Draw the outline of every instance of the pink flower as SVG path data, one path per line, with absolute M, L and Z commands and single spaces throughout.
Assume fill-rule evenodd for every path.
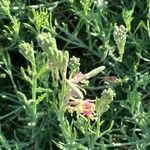
M 80 99 L 72 99 L 74 100 L 70 101 L 67 103 L 65 108 L 70 112 L 71 112 L 71 113 L 75 111 L 79 116 L 81 114 L 88 118 L 93 119 L 95 115 L 95 105 L 92 100 L 88 99 L 84 100 Z
M 73 83 L 79 83 L 81 81 L 84 74 L 83 75 L 80 71 L 79 73 L 77 73 L 73 79 Z
M 81 113 L 85 116 L 91 118 L 94 116 L 95 112 L 95 104 L 91 102 L 93 101 L 89 99 L 87 99 L 83 101 L 82 105 L 83 109 Z

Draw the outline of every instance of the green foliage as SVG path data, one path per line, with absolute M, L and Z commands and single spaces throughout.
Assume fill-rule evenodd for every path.
M 7 140 L 4 136 L 2 132 L 0 132 L 0 144 L 1 144 L 3 148 L 10 150 L 11 150 L 11 148 Z
M 126 36 L 127 30 L 123 25 L 122 25 L 118 27 L 119 26 L 115 25 L 113 34 L 114 38 L 115 41 L 118 47 L 119 56 L 116 60 L 120 62 L 121 62 L 123 57 L 125 44 L 126 43 L 126 39 L 127 35 Z
M 129 32 L 130 30 L 131 32 L 131 24 L 133 19 L 132 15 L 133 16 L 135 4 L 135 2 L 131 10 L 127 10 L 126 8 L 123 9 L 122 16 L 126 25 L 126 26 Z
M 1 26 L 0 31 L 0 107 L 0 149 L 4 149 L 9 150 L 14 149 L 35 150 L 52 150 L 56 149 L 69 150 L 131 149 L 144 150 L 148 150 L 150 146 L 150 112 L 149 108 L 150 104 L 150 47 L 150 0 L 144 0 L 121 1 L 101 0 L 63 0 L 57 1 L 39 0 L 35 1 L 27 0 L 0 0 L 0 22 Z
M 98 116 L 100 116 L 109 109 L 109 102 L 110 104 L 113 100 L 113 98 L 115 95 L 114 91 L 111 90 L 113 89 L 107 89 L 109 90 L 104 90 L 102 93 L 101 99 L 100 97 L 99 100 L 97 97 L 96 102 L 96 112 Z
M 6 25 L 4 30 L 5 31 L 3 31 L 5 35 L 10 42 L 10 47 L 12 47 L 16 45 L 17 43 L 18 41 L 19 43 L 20 38 L 19 37 L 20 27 L 20 23 L 17 18 L 13 17 L 15 18 L 12 18 L 12 26 L 11 27 L 7 26 Z
M 27 43 L 24 42 L 19 45 L 20 49 L 20 52 L 27 60 L 31 62 L 31 63 L 35 61 L 34 55 L 33 44 L 32 42 L 31 44 Z
M 0 12 L 1 16 L 5 17 L 6 16 L 8 15 L 9 17 L 10 13 L 10 1 L 8 0 L 1 0 L 0 3 Z

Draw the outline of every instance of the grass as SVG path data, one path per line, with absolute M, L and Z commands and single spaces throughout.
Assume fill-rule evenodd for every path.
M 71 150 L 98 150 L 125 149 L 148 150 L 150 147 L 150 112 L 149 108 L 150 104 L 150 46 L 149 42 L 150 34 L 150 4 L 149 0 L 145 0 L 141 1 L 137 0 L 112 1 L 108 0 L 62 0 L 58 1 L 50 0 L 38 0 L 34 1 L 30 0 L 0 0 L 0 59 L 0 149 L 31 150 L 52 150 L 56 149 Z

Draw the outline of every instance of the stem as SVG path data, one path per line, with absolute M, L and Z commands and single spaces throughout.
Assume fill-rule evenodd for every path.
M 31 126 L 32 124 L 32 132 L 31 141 L 34 141 L 35 135 L 36 134 L 35 131 L 36 127 L 35 129 L 36 125 L 37 118 L 36 115 L 36 95 L 37 81 L 37 75 L 36 77 L 37 74 L 35 60 L 32 64 L 33 75 L 32 78 L 32 98 L 33 102 L 32 109 L 32 119 L 31 117 L 32 121 L 31 124 L 32 122 Z
M 35 117 L 36 115 L 36 94 L 37 80 L 35 76 L 34 75 L 32 82 L 32 93 L 33 107 L 33 118 L 37 118 Z
M 139 140 L 137 141 L 125 143 L 119 143 L 105 144 L 97 144 L 95 145 L 102 146 L 100 145 L 105 146 L 108 148 L 119 147 L 126 146 L 135 145 L 139 143 L 142 143 L 142 140 Z
M 99 137 L 100 133 L 100 127 L 101 125 L 99 117 L 97 121 L 96 134 L 95 138 L 97 139 Z
M 12 74 L 10 70 L 8 70 L 8 74 L 14 88 L 15 92 L 17 95 L 18 97 L 17 91 L 17 87 L 13 78 Z
M 100 135 L 100 127 L 101 125 L 100 118 L 98 118 L 97 122 L 96 126 L 97 124 L 95 136 L 94 136 L 92 140 L 91 138 L 90 148 L 93 149 L 96 143 L 96 142 Z
M 66 93 L 66 83 L 63 79 L 62 83 L 61 96 L 60 102 L 59 105 L 59 109 L 61 112 L 64 106 L 65 99 Z
M 64 107 L 66 92 L 67 88 L 65 80 L 62 80 L 62 84 L 60 85 L 62 85 L 61 90 L 59 102 L 59 106 L 57 107 L 59 107 L 57 117 L 58 115 L 58 118 L 62 132 L 64 136 L 65 141 L 68 142 L 68 140 L 71 141 L 71 139 L 70 132 L 67 132 L 71 129 L 68 129 L 72 127 L 68 126 L 67 120 L 65 119 L 64 114 Z
M 61 0 L 60 2 L 56 1 L 58 2 L 53 2 L 45 4 L 32 5 L 26 6 L 20 6 L 22 7 L 14 6 L 10 9 L 14 11 L 20 10 L 31 9 L 36 9 L 45 7 L 49 8 L 50 7 L 56 7 L 60 4 L 65 2 L 67 0 Z
M 76 37 L 78 34 L 83 25 L 83 18 L 82 15 L 79 21 L 72 34 L 72 35 Z M 63 48 L 63 52 L 65 50 L 70 43 L 69 41 L 68 41 Z

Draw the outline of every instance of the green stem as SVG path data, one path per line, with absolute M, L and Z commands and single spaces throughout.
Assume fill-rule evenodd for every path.
M 61 93 L 61 97 L 59 105 L 59 107 L 60 110 L 61 112 L 64 106 L 65 99 L 66 93 L 66 83 L 63 79 L 62 84 Z
M 142 142 L 142 140 L 137 140 L 139 141 L 135 141 L 126 143 L 119 143 L 105 144 L 97 144 L 95 145 L 102 146 L 106 146 L 107 148 L 120 147 L 134 145 L 143 143 Z
M 101 124 L 100 119 L 98 119 L 96 124 L 97 126 L 96 127 L 96 131 L 95 135 L 93 139 L 91 139 L 90 145 L 90 149 L 93 149 L 96 143 L 96 142 L 100 135 L 100 128 Z
M 83 25 L 83 18 L 82 15 L 79 21 L 72 34 L 72 35 L 76 37 L 78 34 Z M 70 43 L 69 41 L 68 41 L 63 48 L 64 51 Z
M 7 71 L 10 72 L 8 74 L 11 81 L 16 94 L 17 94 L 18 97 L 17 91 L 17 87 L 13 78 L 11 71 Z
M 59 3 L 58 1 L 45 4 L 32 5 L 26 6 L 18 6 L 20 7 L 16 6 L 14 6 L 10 9 L 13 11 L 23 10 L 28 9 L 33 9 L 44 8 L 42 7 L 46 8 L 45 7 L 49 8 L 50 7 L 54 7 L 55 5 L 55 7 L 62 3 L 63 3 L 67 0 L 61 0 Z
M 100 125 L 101 127 L 100 119 L 98 117 L 96 130 L 96 134 L 95 138 L 97 139 L 100 135 Z
M 35 129 L 36 125 L 36 120 L 37 122 L 36 113 L 37 113 L 36 110 L 36 95 L 37 81 L 37 74 L 35 60 L 32 64 L 33 75 L 32 78 L 32 98 L 33 102 L 32 109 L 32 123 L 31 121 L 32 129 L 32 134 L 31 141 L 34 141 L 35 135 L 36 133 L 35 131 L 36 127 Z
M 37 82 L 36 77 L 33 77 L 32 84 L 32 93 L 33 107 L 33 115 L 34 117 L 32 118 L 37 118 L 35 117 L 36 115 L 36 92 Z

